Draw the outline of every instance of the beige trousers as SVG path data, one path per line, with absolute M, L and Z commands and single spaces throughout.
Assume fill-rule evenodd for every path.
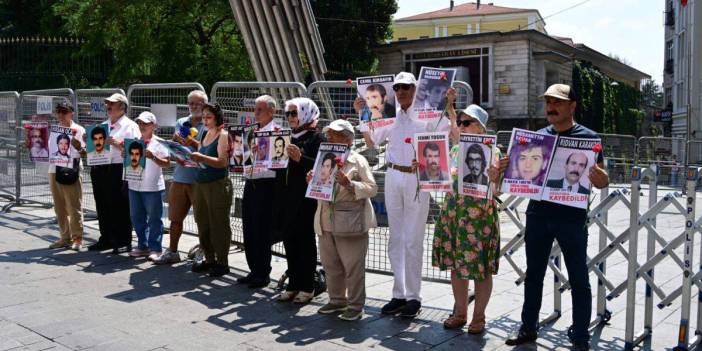
M 54 173 L 49 173 L 49 182 L 54 204 L 54 208 L 59 226 L 60 234 L 61 239 L 67 242 L 76 241 L 82 241 L 83 233 L 82 195 L 82 180 L 79 178 L 73 185 L 66 185 L 56 182 Z
M 320 258 L 326 273 L 327 288 L 330 299 L 330 303 L 340 305 L 348 305 L 349 309 L 358 310 L 363 309 L 366 295 L 365 288 L 365 262 L 369 240 L 367 232 L 354 235 L 347 235 L 339 236 L 325 231 L 319 239 Z

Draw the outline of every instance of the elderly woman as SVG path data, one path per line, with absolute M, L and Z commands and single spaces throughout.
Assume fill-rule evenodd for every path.
M 211 277 L 218 277 L 229 273 L 228 257 L 231 238 L 230 216 L 233 192 L 232 184 L 228 175 L 228 162 L 229 156 L 228 133 L 223 129 L 224 123 L 224 114 L 220 107 L 215 104 L 205 103 L 202 112 L 203 120 L 206 130 L 199 143 L 198 151 L 191 154 L 192 159 L 205 167 L 199 167 L 193 190 L 194 200 L 193 204 L 195 220 L 197 224 L 200 247 L 204 252 L 204 260 L 196 263 L 192 266 L 192 271 L 197 273 L 208 272 Z
M 444 323 L 446 329 L 461 329 L 467 322 L 468 285 L 470 280 L 475 280 L 475 302 L 472 320 L 467 331 L 472 334 L 481 334 L 485 328 L 485 311 L 492 289 L 492 275 L 497 274 L 499 258 L 499 221 L 496 203 L 494 199 L 479 199 L 459 194 L 458 189 L 457 167 L 463 163 L 463 158 L 459 156 L 459 147 L 458 142 L 460 133 L 485 134 L 488 115 L 483 109 L 476 105 L 471 105 L 459 113 L 456 125 L 452 126 L 451 138 L 455 145 L 451 148 L 453 184 L 453 192 L 447 194 L 438 220 L 435 227 L 432 260 L 433 265 L 441 270 L 451 270 L 451 283 L 455 301 L 453 313 Z M 489 186 L 496 190 L 497 169 L 494 163 L 489 169 L 490 181 Z M 455 98 L 455 91 L 451 90 L 447 94 L 449 102 L 448 113 L 452 118 L 456 113 L 452 106 Z
M 326 273 L 329 302 L 317 311 L 321 314 L 330 314 L 343 311 L 339 318 L 348 321 L 360 319 L 363 315 L 363 309 L 365 302 L 365 262 L 368 245 L 368 230 L 377 226 L 373 209 L 370 200 L 377 192 L 377 186 L 370 167 L 366 159 L 355 151 L 350 151 L 348 158 L 335 174 L 335 202 L 319 201 L 314 220 L 314 230 L 319 235 L 320 255 Z M 351 145 L 354 133 L 351 124 L 344 120 L 334 120 L 324 131 L 329 142 Z M 314 177 L 313 172 L 309 172 L 307 179 L 308 183 Z
M 293 300 L 297 303 L 308 303 L 314 295 L 314 275 L 317 262 L 317 253 L 313 222 L 314 215 L 317 205 L 317 201 L 305 197 L 307 185 L 306 180 L 306 175 L 313 167 L 320 143 L 324 141 L 324 135 L 317 131 L 316 127 L 320 111 L 316 104 L 308 98 L 296 98 L 285 102 L 285 114 L 293 134 L 290 144 L 287 148 L 289 159 L 287 172 L 278 172 L 276 179 L 274 209 L 274 230 L 282 234 L 288 266 L 287 273 L 289 280 L 286 290 L 277 297 L 278 301 L 288 301 Z

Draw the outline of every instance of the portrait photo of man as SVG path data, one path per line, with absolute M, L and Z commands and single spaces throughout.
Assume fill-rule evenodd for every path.
M 273 154 L 272 161 L 283 161 L 287 160 L 288 157 L 286 153 L 286 148 L 287 144 L 284 137 L 280 136 L 279 136 L 274 139 L 273 146 Z
M 317 168 L 319 169 L 316 182 L 315 183 L 316 186 L 324 187 L 328 187 L 332 185 L 332 181 L 333 179 L 332 174 L 335 164 L 336 155 L 331 152 L 327 152 L 323 157 L 321 161 L 321 165 Z
M 143 169 L 140 162 L 144 153 L 142 144 L 138 142 L 132 142 L 129 146 L 128 150 L 129 154 L 130 164 L 129 171 L 133 173 L 140 173 Z
M 485 170 L 487 166 L 487 160 L 483 148 L 478 144 L 472 144 L 467 150 L 465 157 L 465 162 L 467 169 L 467 173 L 463 178 L 463 182 L 482 185 L 488 185 L 488 178 L 485 174 Z
M 532 184 L 542 186 L 545 180 L 550 157 L 549 152 L 546 146 L 538 143 L 532 143 L 525 145 L 515 144 L 511 153 L 510 161 L 511 179 L 528 180 Z
M 367 106 L 370 111 L 370 119 L 375 120 L 385 118 L 395 117 L 395 106 L 388 101 L 388 96 L 386 88 L 380 84 L 371 84 L 366 89 L 364 98 Z
M 28 133 L 29 137 L 28 139 L 30 151 L 30 155 L 32 159 L 45 159 L 49 157 L 48 146 L 46 142 L 47 138 L 47 129 L 43 128 L 31 128 Z
M 547 182 L 547 187 L 557 189 L 561 189 L 573 193 L 588 195 L 590 194 L 590 189 L 579 182 L 581 178 L 587 169 L 589 162 L 588 158 L 584 153 L 576 151 L 570 154 L 565 161 L 564 170 L 564 177 L 559 179 L 549 179 Z
M 93 128 L 90 135 L 94 147 L 94 151 L 90 153 L 96 156 L 101 155 L 105 152 L 106 132 L 104 128 Z
M 71 157 L 69 155 L 70 141 L 70 137 L 64 133 L 58 135 L 56 139 L 57 151 L 52 154 L 52 158 L 63 160 L 67 160 Z
M 448 179 L 448 174 L 441 169 L 441 149 L 437 143 L 431 142 L 426 142 L 422 150 L 422 154 L 424 159 L 425 165 L 424 169 L 420 173 L 420 181 L 443 181 Z
M 230 136 L 232 147 L 232 154 L 231 158 L 232 162 L 232 165 L 237 166 L 242 166 L 244 162 L 244 149 L 243 136 L 241 132 L 234 132 L 229 134 Z

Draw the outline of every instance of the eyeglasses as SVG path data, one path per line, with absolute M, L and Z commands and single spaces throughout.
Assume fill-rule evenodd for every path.
M 461 127 L 461 126 L 465 127 L 469 127 L 472 123 L 477 123 L 477 121 L 473 120 L 460 120 L 458 121 L 457 122 L 457 126 Z
M 192 107 L 199 106 L 203 106 L 203 103 L 199 102 L 187 102 L 188 106 L 194 106 Z
M 402 90 L 406 91 L 411 89 L 412 85 L 410 84 L 395 84 L 394 86 L 393 84 L 393 89 L 396 93 L 397 92 L 400 90 Z
M 298 116 L 298 112 L 297 110 L 294 110 L 290 111 L 285 111 L 285 116 L 288 117 L 296 117 Z

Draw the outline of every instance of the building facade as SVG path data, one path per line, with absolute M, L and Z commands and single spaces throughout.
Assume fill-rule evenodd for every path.
M 549 85 L 556 83 L 571 84 L 574 60 L 590 62 L 608 76 L 618 81 L 639 88 L 642 79 L 651 79 L 648 75 L 581 44 L 575 43 L 571 39 L 553 37 L 536 30 L 496 32 L 393 42 L 377 48 L 380 73 L 390 74 L 405 70 L 417 74 L 423 66 L 434 67 L 449 67 L 457 69 L 456 79 L 470 83 L 474 93 L 473 102 L 484 107 L 491 115 L 490 130 L 508 130 L 514 127 L 537 128 L 546 125 L 544 103 L 540 96 Z
M 665 0 L 664 24 L 665 28 L 665 52 L 663 89 L 666 109 L 661 117 L 672 119 L 671 132 L 673 137 L 696 139 L 702 139 L 702 116 L 699 111 L 702 103 L 702 46 L 700 40 L 702 36 L 702 5 L 699 0 Z
M 476 3 L 464 3 L 456 6 L 403 18 L 395 20 L 393 24 L 393 41 L 399 41 L 434 38 L 491 32 L 503 32 L 530 29 L 546 33 L 544 22 L 538 10 L 513 8 L 496 6 L 492 3 L 482 4 L 478 8 Z

